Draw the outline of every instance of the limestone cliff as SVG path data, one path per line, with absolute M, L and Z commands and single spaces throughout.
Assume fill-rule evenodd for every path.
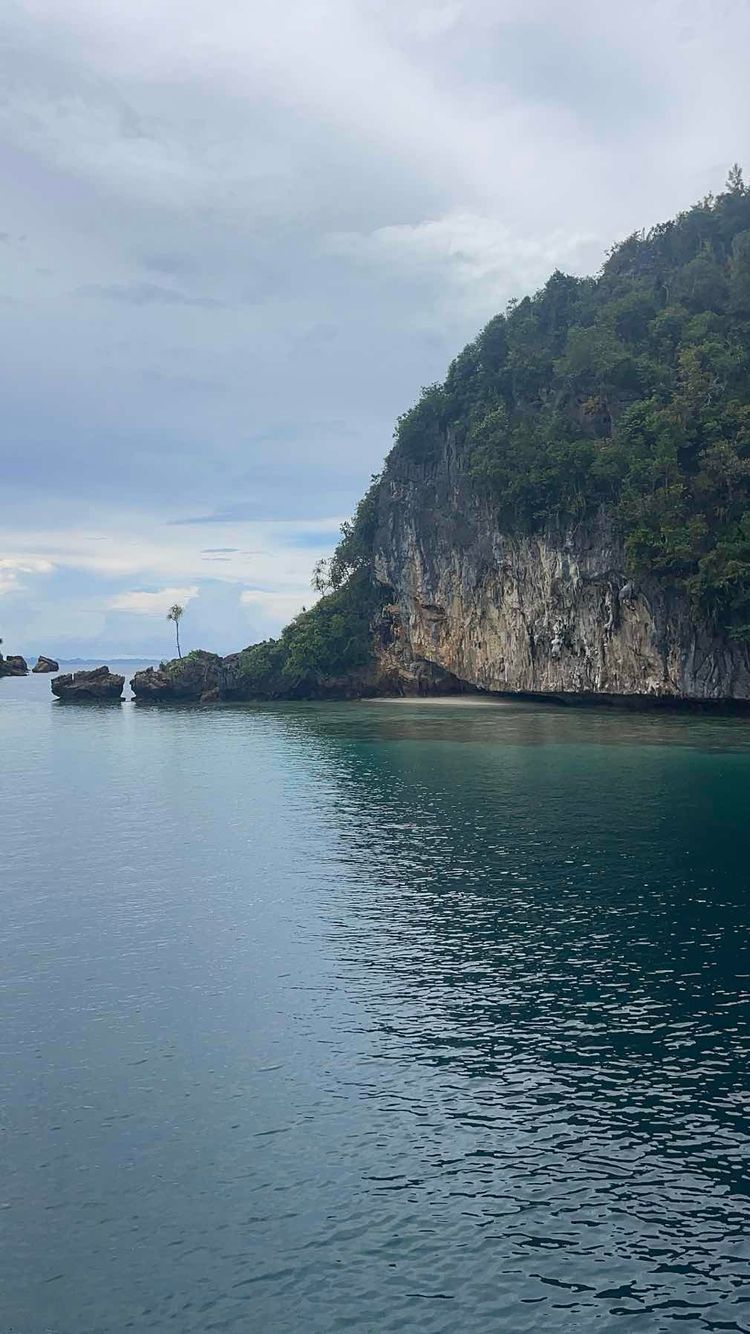
M 198 661 L 180 660 L 134 681 L 135 694 L 145 698 L 300 699 L 477 689 L 553 696 L 750 703 L 750 190 L 735 167 L 722 193 L 614 247 L 596 277 L 582 278 L 555 272 L 537 293 L 509 304 L 452 361 L 443 382 L 425 386 L 416 403 L 397 419 L 394 445 L 381 478 L 373 481 L 330 559 L 316 568 L 315 584 L 327 594 L 273 638 L 212 663 L 209 680 Z
M 635 583 L 628 577 L 622 543 L 604 511 L 575 527 L 558 529 L 549 524 L 531 536 L 505 533 L 489 495 L 469 476 L 450 432 L 437 456 L 422 464 L 411 462 L 397 449 L 392 453 L 380 484 L 372 563 L 376 578 L 390 589 L 400 617 L 401 657 L 434 664 L 470 685 L 492 691 L 554 694 L 669 697 L 710 701 L 750 699 L 750 645 L 733 642 L 694 618 L 686 595 L 651 577 Z

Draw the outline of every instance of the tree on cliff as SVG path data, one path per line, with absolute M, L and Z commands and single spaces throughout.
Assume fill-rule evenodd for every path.
M 180 644 L 179 629 L 179 623 L 184 613 L 184 608 L 178 604 L 174 604 L 167 613 L 167 620 L 173 622 L 175 626 L 176 640 L 178 657 L 182 657 Z

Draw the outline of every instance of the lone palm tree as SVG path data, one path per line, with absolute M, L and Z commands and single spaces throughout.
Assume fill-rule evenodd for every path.
M 184 608 L 178 604 L 174 604 L 167 614 L 167 620 L 173 622 L 175 626 L 176 639 L 178 656 L 182 658 L 179 633 L 179 622 L 184 613 Z

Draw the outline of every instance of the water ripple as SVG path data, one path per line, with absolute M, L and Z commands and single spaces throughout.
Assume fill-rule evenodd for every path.
M 0 720 L 16 768 L 2 772 L 4 955 L 0 1077 L 4 1138 L 0 1327 L 23 1334 L 118 1334 L 122 1331 L 493 1331 L 750 1330 L 747 1072 L 750 1052 L 747 876 L 750 731 L 746 720 L 562 711 L 518 704 L 387 704 L 165 711 L 52 709 L 36 682 L 2 682 Z

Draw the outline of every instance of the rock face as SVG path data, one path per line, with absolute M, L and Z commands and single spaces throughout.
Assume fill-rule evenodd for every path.
M 121 675 L 110 673 L 108 666 L 101 666 L 96 669 L 61 675 L 51 680 L 51 690 L 56 697 L 65 702 L 88 702 L 117 701 L 121 699 L 125 678 Z
M 414 650 L 399 604 L 386 604 L 373 625 L 374 644 L 376 668 L 372 694 L 392 696 L 422 696 L 472 693 L 476 687 L 458 677 L 436 662 L 418 655 Z
M 55 660 L 40 654 L 37 661 L 31 672 L 39 674 L 55 672 L 59 671 L 59 663 Z
M 0 656 L 0 677 L 5 676 L 24 676 L 28 674 L 28 666 L 25 659 L 19 655 L 10 655 L 6 657 Z
M 130 682 L 135 698 L 141 701 L 170 702 L 200 700 L 205 696 L 217 697 L 224 678 L 223 659 L 218 655 L 203 651 L 198 651 L 164 664 L 159 668 L 149 668 L 136 673 Z
M 406 657 L 433 664 L 462 681 L 490 691 L 597 696 L 642 696 L 711 701 L 750 700 L 750 646 L 730 641 L 695 619 L 686 596 L 652 579 L 634 585 L 626 574 L 623 548 L 606 514 L 570 530 L 547 529 L 529 537 L 504 534 L 491 502 L 466 475 L 452 439 L 447 438 L 437 462 L 415 464 L 392 452 L 380 486 L 378 526 L 373 547 L 376 578 L 391 589 L 398 608 Z

